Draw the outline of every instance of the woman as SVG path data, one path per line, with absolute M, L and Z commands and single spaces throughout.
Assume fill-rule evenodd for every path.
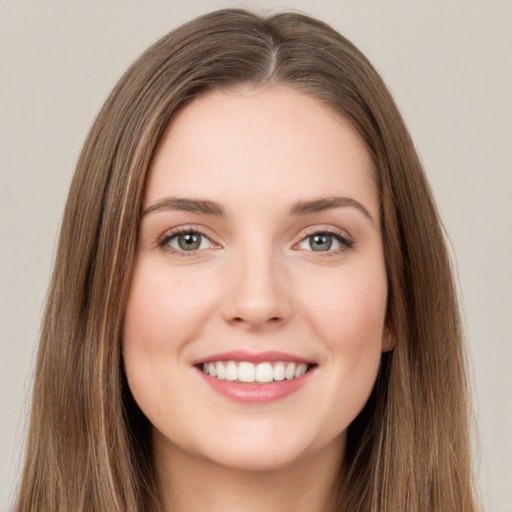
M 440 222 L 410 137 L 385 85 L 367 60 L 352 44 L 323 23 L 295 13 L 262 17 L 240 10 L 224 10 L 198 18 L 161 39 L 133 64 L 108 98 L 86 141 L 69 194 L 41 336 L 25 469 L 17 510 L 218 510 L 461 511 L 476 511 L 471 481 L 467 420 L 467 393 L 457 303 Z

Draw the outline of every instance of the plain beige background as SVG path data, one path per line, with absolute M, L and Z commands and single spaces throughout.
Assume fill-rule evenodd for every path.
M 512 1 L 485 0 L 407 1 L 266 0 L 235 5 L 262 8 L 296 8 L 323 19 L 353 40 L 370 58 L 389 85 L 405 117 L 424 162 L 456 253 L 468 343 L 472 360 L 480 452 L 479 482 L 488 511 L 512 512 L 512 199 Z M 153 41 L 183 21 L 213 8 L 234 4 L 207 0 L 165 1 L 54 1 L 0 0 L 0 220 L 1 232 L 0 273 L 1 293 L 0 316 L 0 509 L 6 509 L 13 493 L 19 469 L 38 327 L 51 266 L 54 246 L 69 183 L 85 135 L 104 99 L 127 66 Z

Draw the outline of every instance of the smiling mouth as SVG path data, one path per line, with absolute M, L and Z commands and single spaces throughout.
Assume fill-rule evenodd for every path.
M 202 363 L 199 367 L 205 374 L 216 379 L 239 383 L 265 384 L 274 382 L 287 381 L 299 378 L 306 374 L 315 365 L 306 363 L 299 363 L 282 361 L 272 362 L 263 362 L 256 364 L 246 361 L 214 361 Z

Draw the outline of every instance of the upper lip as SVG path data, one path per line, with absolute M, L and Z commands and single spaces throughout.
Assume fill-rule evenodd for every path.
M 296 355 L 288 353 L 277 351 L 249 352 L 244 350 L 237 350 L 233 351 L 218 353 L 193 361 L 192 364 L 197 365 L 203 363 L 222 361 L 250 362 L 255 364 L 263 362 L 276 362 L 280 361 L 302 363 L 312 363 L 312 361 Z

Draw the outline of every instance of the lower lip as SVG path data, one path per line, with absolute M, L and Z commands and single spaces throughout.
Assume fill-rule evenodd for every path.
M 198 371 L 207 384 L 215 391 L 235 401 L 245 403 L 267 403 L 276 401 L 285 397 L 297 391 L 306 384 L 313 372 L 314 367 L 300 377 L 281 381 L 274 381 L 270 383 L 261 384 L 241 383 L 230 381 L 209 376 L 199 369 Z

